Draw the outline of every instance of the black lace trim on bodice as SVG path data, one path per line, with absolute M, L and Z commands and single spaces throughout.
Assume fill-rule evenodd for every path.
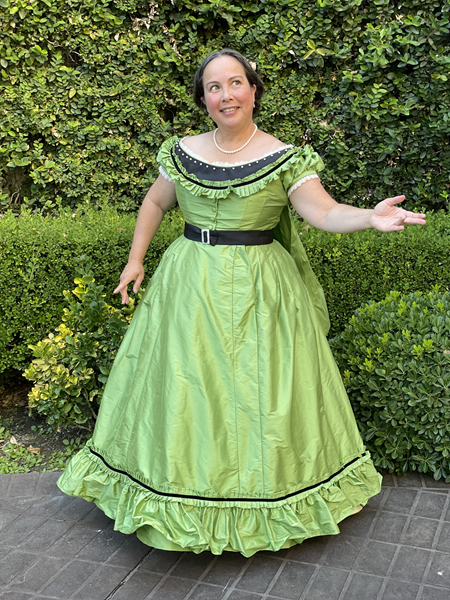
M 238 187 L 248 185 L 256 182 L 270 174 L 288 161 L 295 152 L 294 148 L 283 148 L 266 157 L 241 165 L 222 166 L 212 165 L 197 159 L 186 153 L 178 142 L 171 148 L 171 157 L 174 166 L 181 175 L 186 179 L 206 189 L 227 189 L 228 186 L 220 185 L 223 182 L 232 182 L 233 187 Z M 273 169 L 266 169 L 272 164 L 273 164 Z

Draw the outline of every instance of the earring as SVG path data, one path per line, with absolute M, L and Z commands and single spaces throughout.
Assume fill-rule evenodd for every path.
M 253 104 L 253 108 L 255 108 L 255 101 Z

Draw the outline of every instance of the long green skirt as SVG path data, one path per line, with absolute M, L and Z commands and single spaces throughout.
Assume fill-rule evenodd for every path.
M 277 241 L 265 246 L 208 246 L 180 237 L 170 246 L 154 274 L 123 341 L 108 381 L 92 439 L 70 462 L 57 484 L 64 492 L 92 501 L 115 521 L 115 528 L 125 533 L 135 533 L 146 544 L 162 549 L 212 552 L 237 551 L 248 557 L 260 550 L 276 550 L 297 544 L 309 537 L 339 533 L 338 523 L 380 490 L 380 478 L 364 448 L 345 389 L 307 289 L 290 254 Z

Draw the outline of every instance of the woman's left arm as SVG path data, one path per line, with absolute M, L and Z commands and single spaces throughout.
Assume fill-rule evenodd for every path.
M 417 224 L 426 224 L 425 215 L 404 210 L 396 205 L 404 200 L 406 196 L 397 196 L 393 198 L 388 198 L 379 203 L 372 209 L 362 209 L 348 205 L 337 203 L 325 190 L 318 179 L 312 179 L 305 182 L 291 194 L 290 201 L 299 215 L 316 228 L 335 233 L 350 233 L 370 228 L 374 228 L 386 232 L 395 231 L 404 229 L 404 225 Z

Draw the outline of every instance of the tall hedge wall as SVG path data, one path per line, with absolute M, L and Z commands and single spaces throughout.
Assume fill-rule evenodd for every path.
M 211 51 L 228 45 L 240 50 L 253 62 L 268 88 L 258 125 L 286 142 L 312 143 L 326 161 L 325 185 L 337 200 L 367 206 L 386 196 L 405 193 L 410 207 L 447 207 L 450 165 L 450 102 L 449 89 L 450 51 L 450 0 L 161 0 L 157 2 L 137 0 L 0 0 L 1 39 L 0 44 L 0 174 L 3 208 L 27 201 L 33 206 L 51 208 L 57 201 L 65 205 L 113 203 L 122 210 L 135 210 L 156 173 L 155 154 L 164 137 L 205 131 L 213 125 L 194 105 L 190 95 L 192 77 L 200 60 Z
M 75 212 L 62 211 L 59 218 L 24 213 L 19 218 L 10 213 L 0 219 L 0 372 L 11 368 L 23 369 L 32 356 L 27 344 L 34 344 L 59 325 L 65 304 L 62 290 L 72 290 L 79 255 L 90 256 L 97 283 L 104 284 L 107 302 L 118 305 L 119 297 L 112 294 L 127 259 L 134 228 L 134 215 L 119 215 L 114 209 L 105 208 L 99 211 L 79 209 Z M 391 289 L 406 293 L 417 290 L 428 291 L 435 285 L 440 285 L 442 290 L 450 290 L 450 216 L 442 213 L 429 216 L 426 226 L 409 228 L 397 233 L 385 234 L 371 230 L 346 235 L 326 233 L 296 222 L 313 268 L 324 289 L 332 323 L 330 337 L 343 329 L 356 308 L 370 300 L 382 300 Z M 183 220 L 179 210 L 172 210 L 166 216 L 148 251 L 145 264 L 147 277 L 153 273 L 164 251 L 183 231 Z

